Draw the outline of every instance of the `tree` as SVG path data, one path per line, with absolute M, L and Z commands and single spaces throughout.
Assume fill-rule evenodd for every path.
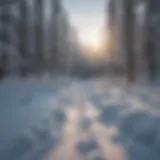
M 19 49 L 21 57 L 22 62 L 21 60 L 20 74 L 21 76 L 25 76 L 27 73 L 29 68 L 28 63 L 28 44 L 27 46 L 28 42 L 28 27 L 27 29 L 28 22 L 27 5 L 27 4 L 26 0 L 25 0 L 21 2 L 19 7 L 20 11 L 20 15 L 19 32 Z
M 53 28 L 52 33 L 52 45 L 51 54 L 52 54 L 51 58 L 52 56 L 51 61 L 51 65 L 52 69 L 51 70 L 55 72 L 57 72 L 57 69 L 56 71 L 58 64 L 58 35 L 59 37 L 58 32 L 58 26 L 59 20 L 58 22 L 59 18 L 58 20 L 59 17 L 58 16 L 60 12 L 61 6 L 61 1 L 59 0 L 52 0 L 52 26 L 53 24 L 52 28 L 53 26 L 52 30 Z
M 125 47 L 127 59 L 127 71 L 128 79 L 131 83 L 132 82 L 135 80 L 135 74 L 134 57 L 134 43 L 133 39 L 134 27 L 133 29 L 134 25 L 134 7 L 133 0 L 126 0 L 122 1 L 124 2 L 124 9 L 123 7 L 124 13 L 124 35 Z
M 117 21 L 117 13 L 120 14 L 115 10 L 117 10 L 117 6 L 120 7 L 122 7 L 121 10 L 124 14 L 120 21 L 123 21 L 123 33 L 123 37 L 121 37 L 121 41 L 125 40 L 124 41 L 125 49 L 127 60 L 127 66 L 126 64 L 127 71 L 127 75 L 128 79 L 130 82 L 134 81 L 135 77 L 135 73 L 134 58 L 134 47 L 133 42 L 134 22 L 134 9 L 133 0 L 120 0 L 122 1 L 116 0 L 110 0 L 109 3 L 108 14 L 109 12 L 109 25 L 110 37 L 112 37 L 111 39 L 114 39 L 113 46 L 114 44 L 114 49 L 112 47 L 112 51 L 115 50 L 116 46 L 119 42 L 119 38 L 118 40 L 113 38 L 117 38 L 118 30 L 119 25 Z M 119 3 L 119 6 L 116 4 Z M 123 3 L 121 6 L 120 3 Z M 115 42 L 116 40 L 117 42 L 116 44 Z M 121 33 L 122 31 L 122 30 L 120 31 Z
M 7 5 L 12 4 L 18 1 L 24 1 L 22 0 L 0 0 L 0 6 L 4 6 Z
M 156 41 L 160 41 L 157 38 L 159 27 L 160 19 L 158 18 L 160 14 L 160 1 L 158 0 L 148 0 L 148 2 L 146 14 L 147 19 L 146 21 L 147 33 L 146 48 L 146 56 L 148 64 L 149 74 L 149 76 L 151 80 L 155 80 L 157 72 L 156 58 L 158 53 L 157 54 L 156 47 Z
M 116 0 L 110 0 L 108 6 L 107 11 L 109 16 L 108 25 L 107 25 L 109 29 L 109 41 L 106 41 L 110 44 L 107 44 L 108 48 L 106 51 L 106 52 L 110 52 L 110 55 L 115 55 L 115 51 L 116 47 L 115 39 L 113 38 L 115 38 L 116 30 L 116 24 L 117 26 L 116 21 Z
M 35 29 L 35 34 L 36 50 L 37 66 L 37 70 L 38 74 L 41 74 L 39 73 L 43 71 L 42 70 L 44 67 L 43 62 L 44 64 L 43 48 L 44 50 L 43 45 L 43 0 L 35 0 L 35 24 L 36 22 Z
M 9 12 L 10 14 L 8 7 L 6 7 L 2 9 L 1 12 L 0 17 L 1 27 L 2 27 L 0 31 L 0 40 L 2 44 L 0 45 L 2 45 L 1 48 L 1 67 L 0 65 L 1 71 L 1 77 L 2 77 L 9 71 L 7 70 L 8 64 L 8 58 L 9 60 L 7 46 L 9 46 L 9 30 L 8 26 L 10 22 L 10 16 Z
M 116 11 L 115 13 L 116 9 L 115 11 L 116 7 L 115 9 L 116 5 L 115 7 L 116 0 L 110 0 L 108 3 L 108 7 L 107 7 L 109 18 L 109 26 L 112 26 L 112 28 L 115 23 L 115 21 Z

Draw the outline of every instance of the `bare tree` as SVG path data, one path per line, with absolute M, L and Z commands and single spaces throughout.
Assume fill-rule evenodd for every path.
M 114 25 L 116 21 L 115 22 L 116 11 L 115 13 L 116 9 L 115 6 L 116 8 L 115 4 L 116 6 L 115 2 L 116 4 L 116 0 L 109 0 L 107 10 L 109 17 L 109 26 L 113 27 L 113 25 Z
M 26 0 L 23 1 L 22 0 L 19 7 L 20 11 L 20 15 L 19 32 L 19 48 L 21 59 L 22 60 L 21 63 L 20 71 L 20 75 L 23 76 L 27 75 L 28 69 L 29 69 L 27 63 L 28 65 L 28 44 L 27 46 L 28 42 L 28 29 L 27 27 L 28 23 L 27 19 L 28 20 L 27 8 L 27 4 Z
M 8 26 L 10 22 L 10 16 L 9 12 L 10 14 L 8 7 L 6 7 L 2 9 L 1 12 L 0 17 L 1 27 L 0 36 L 1 46 L 2 44 L 1 49 L 1 77 L 5 75 L 8 71 L 7 69 L 9 64 L 8 65 L 8 60 L 9 60 L 7 47 L 9 46 L 9 30 Z
M 129 82 L 133 82 L 135 79 L 135 67 L 134 63 L 135 65 L 134 58 L 134 43 L 133 39 L 134 40 L 133 36 L 134 30 L 134 7 L 133 0 L 125 0 L 123 1 L 124 3 L 124 32 L 125 30 L 124 35 L 125 47 L 127 59 L 127 73 Z
M 43 0 L 35 0 L 35 25 L 36 23 L 35 27 L 35 31 L 36 37 L 35 36 L 36 48 L 36 55 L 37 61 L 36 68 L 39 75 L 41 71 L 42 72 L 43 67 L 44 69 L 43 63 L 44 63 L 43 42 Z
M 23 1 L 21 0 L 0 0 L 0 6 L 9 5 L 7 4 L 12 4 L 18 1 Z
M 61 6 L 59 5 L 61 5 L 61 1 L 59 0 L 52 0 L 52 26 L 53 24 L 52 28 L 53 26 L 52 35 L 52 45 L 51 54 L 52 54 L 51 58 L 52 56 L 51 61 L 51 68 L 52 72 L 57 72 L 58 62 L 58 37 L 59 36 L 58 33 L 58 21 L 59 23 L 58 18 L 59 18 L 58 15 L 59 15 Z
M 160 1 L 158 0 L 150 0 L 146 1 L 148 2 L 146 14 L 147 14 L 146 17 L 147 18 L 146 23 L 147 31 L 146 48 L 146 56 L 148 64 L 149 76 L 151 80 L 155 80 L 157 72 L 156 59 L 156 54 L 158 54 L 156 50 L 156 43 L 158 34 L 159 26 L 160 21 L 158 17 L 159 17 L 160 13 Z
M 110 36 L 109 43 L 111 44 L 107 45 L 110 47 L 107 49 L 107 52 L 111 52 L 109 53 L 112 57 L 113 54 L 114 56 L 116 51 L 116 47 L 115 38 L 114 40 L 117 31 L 116 30 L 117 23 L 116 22 L 116 0 L 110 0 L 108 5 L 107 10 L 109 17 L 109 19 L 107 25 L 109 29 L 109 38 Z
M 126 67 L 127 71 L 127 79 L 131 82 L 133 82 L 135 79 L 135 75 L 134 56 L 134 39 L 133 35 L 134 29 L 134 7 L 133 0 L 120 0 L 122 1 L 116 0 L 110 0 L 109 3 L 108 14 L 109 12 L 109 29 L 112 37 L 114 34 L 114 37 L 118 38 L 117 34 L 119 34 L 118 31 L 122 32 L 122 30 L 123 30 L 123 34 L 121 33 L 121 39 L 116 39 L 117 44 L 114 44 L 114 51 L 118 44 L 123 44 L 119 42 L 119 40 L 124 41 L 124 46 L 126 54 L 127 59 L 127 63 Z M 120 18 L 117 23 L 118 14 L 121 14 L 115 10 L 117 10 L 117 7 L 121 7 L 123 8 L 118 8 L 122 13 L 123 11 L 123 17 Z M 123 29 L 122 29 L 118 29 L 119 25 L 118 23 L 122 23 L 123 20 Z

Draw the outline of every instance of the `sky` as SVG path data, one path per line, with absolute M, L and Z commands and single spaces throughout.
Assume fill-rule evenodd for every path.
M 80 39 L 85 39 L 85 38 L 90 36 L 90 38 L 92 34 L 98 34 L 99 30 L 103 27 L 105 18 L 104 14 L 106 2 L 108 0 L 63 0 L 64 5 L 66 9 L 69 14 L 70 20 L 73 25 L 78 29 Z

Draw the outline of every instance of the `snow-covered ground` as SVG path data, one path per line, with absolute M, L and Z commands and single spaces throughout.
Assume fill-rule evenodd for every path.
M 0 87 L 0 160 L 49 160 L 53 159 L 58 160 L 75 160 L 88 159 L 99 160 L 103 159 L 110 160 L 142 160 L 140 159 L 156 160 L 160 160 L 160 129 L 159 125 L 160 121 L 160 86 L 155 85 L 136 84 L 130 88 L 123 85 L 113 83 L 113 81 L 105 78 L 83 80 L 71 79 L 62 77 L 60 81 L 58 79 L 54 80 L 49 79 L 37 80 L 8 80 L 1 82 Z

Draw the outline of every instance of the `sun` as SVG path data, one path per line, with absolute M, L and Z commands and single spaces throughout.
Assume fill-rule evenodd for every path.
M 82 44 L 90 46 L 92 49 L 98 51 L 100 48 L 100 43 L 101 39 L 100 38 L 100 34 L 94 30 L 92 31 L 84 32 L 79 34 L 79 37 L 80 41 Z
M 91 46 L 92 45 L 93 48 L 98 49 L 100 48 L 100 39 L 99 35 L 93 34 L 92 35 L 88 37 L 88 42 Z

